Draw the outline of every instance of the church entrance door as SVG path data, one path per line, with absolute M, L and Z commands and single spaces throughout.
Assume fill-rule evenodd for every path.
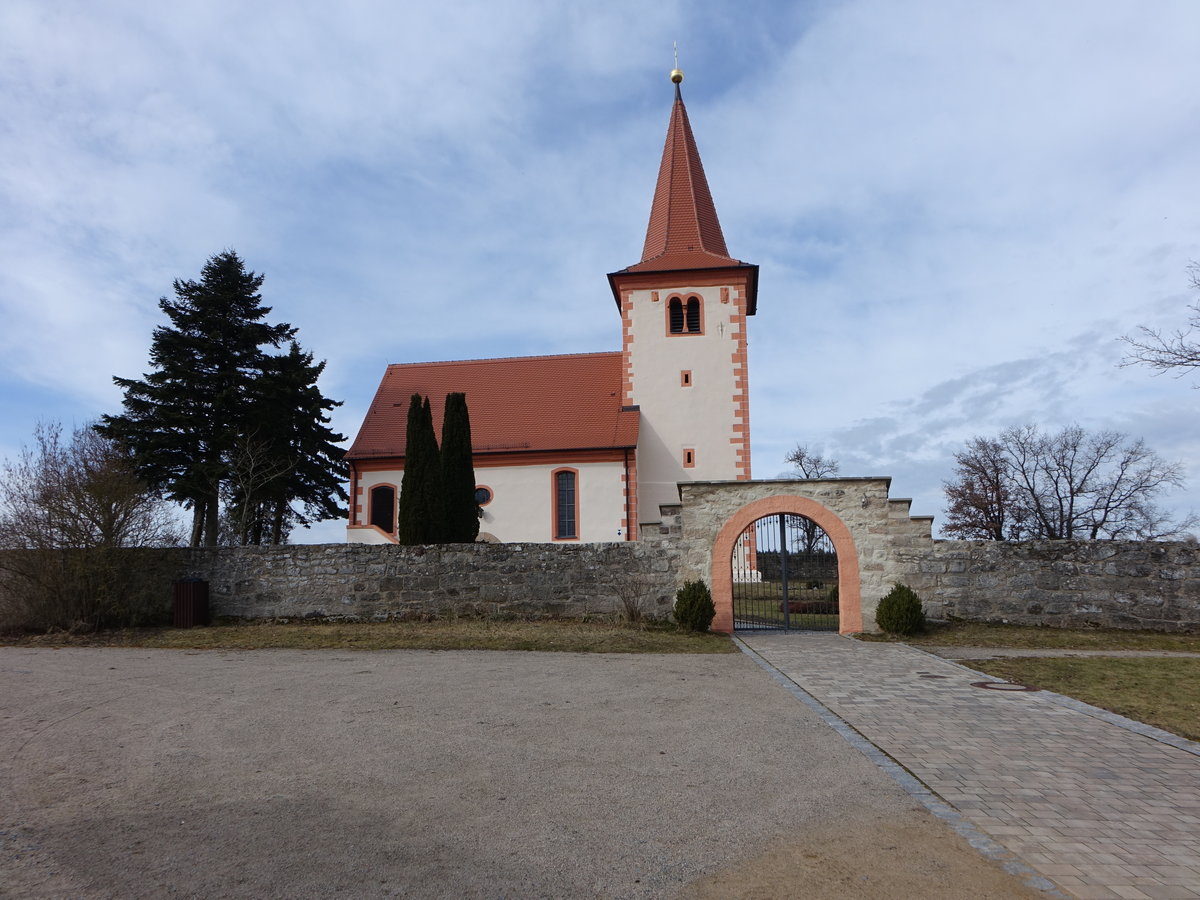
M 838 590 L 839 578 L 837 550 L 831 538 L 814 520 L 800 514 L 778 513 L 758 518 L 744 529 L 734 543 L 730 559 L 734 630 L 762 630 L 840 631 Z

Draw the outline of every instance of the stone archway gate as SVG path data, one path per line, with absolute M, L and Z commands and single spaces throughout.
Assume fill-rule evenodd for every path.
M 910 517 L 911 500 L 889 498 L 890 477 L 726 482 L 681 482 L 681 507 L 679 511 L 682 580 L 699 579 L 711 585 L 716 612 L 712 630 L 728 633 L 733 631 L 733 584 L 730 561 L 736 541 L 745 529 L 763 516 L 782 513 L 804 516 L 816 522 L 831 538 L 837 550 L 839 570 L 840 632 L 847 633 L 876 630 L 874 614 L 877 603 L 894 582 L 908 576 L 931 549 L 933 517 Z

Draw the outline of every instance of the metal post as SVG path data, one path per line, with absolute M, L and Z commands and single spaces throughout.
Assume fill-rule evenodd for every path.
M 780 552 L 780 561 L 782 604 L 784 616 L 784 630 L 790 630 L 790 608 L 788 592 L 787 548 L 785 515 L 780 513 L 779 518 Z

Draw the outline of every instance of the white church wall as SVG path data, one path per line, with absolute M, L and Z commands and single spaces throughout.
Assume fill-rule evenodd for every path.
M 553 474 L 564 467 L 577 471 L 577 495 L 579 535 L 575 542 L 604 542 L 625 540 L 621 525 L 625 515 L 624 503 L 623 462 L 612 462 L 507 466 L 480 466 L 475 469 L 476 483 L 492 491 L 492 500 L 484 507 L 479 529 L 502 542 L 549 542 L 553 540 Z M 368 522 L 371 487 L 384 484 L 401 485 L 402 469 L 361 473 L 362 494 L 360 522 Z M 347 541 L 360 543 L 383 543 L 391 540 L 377 529 L 368 526 L 347 528 Z
M 577 498 L 579 522 L 579 540 L 586 542 L 624 540 L 620 525 L 624 516 L 623 463 L 614 461 L 565 465 L 534 465 L 507 467 L 480 467 L 476 469 L 476 482 L 492 489 L 493 500 L 485 507 L 479 530 L 493 534 L 501 542 L 531 541 L 542 542 L 553 540 L 553 473 L 563 467 L 577 470 Z

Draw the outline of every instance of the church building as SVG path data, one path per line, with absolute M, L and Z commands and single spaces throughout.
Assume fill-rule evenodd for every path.
M 508 542 L 592 542 L 636 540 L 642 527 L 660 522 L 660 506 L 679 503 L 678 482 L 751 479 L 746 318 L 756 312 L 758 267 L 729 256 L 681 94 L 682 71 L 674 70 L 675 95 L 641 260 L 607 276 L 620 320 L 620 350 L 596 353 L 389 365 L 349 453 L 351 503 L 347 534 L 350 542 L 395 542 L 397 501 L 403 472 L 409 397 L 416 392 L 429 397 L 439 433 L 445 397 L 449 392 L 465 392 L 470 413 L 481 539 Z

